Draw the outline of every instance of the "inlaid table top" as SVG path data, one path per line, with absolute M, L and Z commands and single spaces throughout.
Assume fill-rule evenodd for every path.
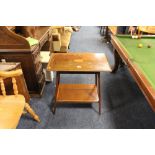
M 69 52 L 71 53 L 52 53 L 47 68 L 50 71 L 63 71 L 70 72 L 68 71 L 75 72 L 94 72 L 107 71 L 111 71 L 111 69 L 108 62 L 107 58 L 104 53 L 82 53 L 84 52 L 75 53 Z

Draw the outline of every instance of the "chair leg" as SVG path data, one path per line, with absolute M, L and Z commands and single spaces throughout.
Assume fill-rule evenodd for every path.
M 34 119 L 35 120 L 38 122 L 40 122 L 39 116 L 35 113 L 28 103 L 25 103 L 25 108 L 28 112 Z
M 27 113 L 28 112 L 24 110 L 23 113 L 23 115 Z

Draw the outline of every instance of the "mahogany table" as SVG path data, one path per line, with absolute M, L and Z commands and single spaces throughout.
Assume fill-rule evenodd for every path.
M 98 103 L 99 105 L 99 114 L 101 114 L 101 102 L 100 81 L 100 72 L 105 71 L 111 71 L 111 69 L 109 65 L 106 57 L 105 54 L 101 53 L 82 53 L 84 52 L 78 53 L 74 53 L 70 52 L 72 53 L 52 53 L 47 68 L 48 71 L 55 71 L 56 73 L 56 89 L 54 99 L 54 104 L 52 108 L 52 112 L 55 114 L 56 109 L 56 105 L 60 103 Z M 60 83 L 60 75 L 62 74 L 95 74 L 95 84 L 66 84 Z

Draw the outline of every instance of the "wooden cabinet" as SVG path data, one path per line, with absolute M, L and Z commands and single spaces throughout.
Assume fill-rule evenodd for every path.
M 33 32 L 35 29 L 35 33 L 34 38 L 38 40 L 39 42 L 38 44 L 31 46 L 30 46 L 28 40 L 27 42 L 26 38 L 28 35 L 31 28 L 29 27 L 25 27 L 19 26 L 17 28 L 12 26 L 8 27 L 4 26 L 0 26 L 0 62 L 3 58 L 7 62 L 20 62 L 24 75 L 25 79 L 30 95 L 37 95 L 37 96 L 42 94 L 45 83 L 45 76 L 43 72 L 43 68 L 41 63 L 40 60 L 40 49 L 49 50 L 51 37 L 51 31 L 50 27 L 46 26 L 40 26 L 33 28 Z M 25 34 L 26 28 L 28 28 L 29 31 Z M 32 34 L 31 32 L 30 36 L 33 37 Z

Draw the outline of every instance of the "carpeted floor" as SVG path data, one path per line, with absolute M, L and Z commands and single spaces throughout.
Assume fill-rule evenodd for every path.
M 53 115 L 50 109 L 51 105 L 51 100 L 54 93 L 55 87 L 55 83 L 47 83 L 43 94 L 42 98 L 31 98 L 31 105 L 36 112 L 41 118 L 41 122 L 40 124 L 36 122 L 32 119 L 27 114 L 22 117 L 18 126 L 19 129 L 38 129 L 36 128 L 43 129 L 72 129 L 76 128 L 80 129 L 109 128 L 124 128 L 128 129 L 141 128 L 155 128 L 155 114 L 150 107 L 144 96 L 131 76 L 128 71 L 126 67 L 120 69 L 116 74 L 106 73 L 101 73 L 101 80 L 102 102 L 102 113 L 100 116 L 98 113 L 98 104 L 86 105 L 62 105 L 58 107 L 55 115 Z M 105 42 L 99 33 L 99 27 L 91 27 L 81 27 L 80 32 L 74 32 L 71 39 L 70 50 L 76 52 L 80 51 L 89 52 L 95 52 L 106 53 L 107 56 L 111 65 L 113 65 L 113 57 L 111 47 L 107 44 Z M 94 82 L 94 76 L 78 75 L 64 75 L 61 82 L 68 83 L 88 83 Z

